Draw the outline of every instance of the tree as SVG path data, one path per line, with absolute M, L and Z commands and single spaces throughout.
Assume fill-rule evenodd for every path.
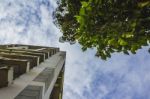
M 150 1 L 148 0 L 61 0 L 58 7 L 55 12 L 54 17 L 55 15 L 55 23 L 59 26 L 62 31 L 63 35 L 60 39 L 61 42 L 65 42 L 65 41 L 69 42 L 73 45 L 76 41 L 77 42 L 82 45 L 82 50 L 84 51 L 88 48 L 96 48 L 97 50 L 96 56 L 100 57 L 105 60 L 106 59 L 111 56 L 112 53 L 117 52 L 122 52 L 129 55 L 130 52 L 134 54 L 135 54 L 138 49 L 142 48 L 142 46 L 148 46 L 150 42 Z

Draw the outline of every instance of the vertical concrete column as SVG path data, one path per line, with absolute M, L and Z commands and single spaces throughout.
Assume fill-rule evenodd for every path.
M 37 67 L 40 63 L 40 57 L 38 57 L 37 60 Z
M 8 84 L 12 84 L 13 83 L 13 79 L 15 78 L 13 78 L 14 72 L 14 68 L 13 67 L 9 67 L 8 74 Z
M 28 60 L 27 65 L 26 72 L 29 72 L 30 68 L 30 62 Z

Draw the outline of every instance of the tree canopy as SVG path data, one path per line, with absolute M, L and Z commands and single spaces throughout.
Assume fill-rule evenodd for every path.
M 100 57 L 105 60 L 106 59 L 111 56 L 112 53 L 117 52 L 122 52 L 128 55 L 131 53 L 135 54 L 138 49 L 142 48 L 142 46 L 148 46 L 150 42 L 150 1 L 148 0 L 62 0 L 58 3 L 58 7 L 56 10 L 54 15 L 56 20 L 55 19 L 55 23 L 59 26 L 62 31 L 63 35 L 60 39 L 61 42 L 70 42 L 70 44 L 75 44 L 73 43 L 78 42 L 81 46 L 82 44 L 82 50 L 84 51 L 88 49 L 86 48 L 96 48 L 97 50 L 96 56 Z

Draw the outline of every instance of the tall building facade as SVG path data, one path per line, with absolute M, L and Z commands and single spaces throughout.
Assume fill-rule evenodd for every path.
M 58 48 L 49 47 L 41 46 L 25 45 L 17 44 L 12 44 L 8 45 L 0 45 L 0 99 L 62 99 L 63 90 L 63 86 L 64 76 L 65 66 L 66 52 L 58 50 L 60 49 Z

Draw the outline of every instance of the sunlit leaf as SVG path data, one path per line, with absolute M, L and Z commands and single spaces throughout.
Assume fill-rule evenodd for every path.
M 118 41 L 119 44 L 123 46 L 128 44 L 126 41 L 120 38 Z

